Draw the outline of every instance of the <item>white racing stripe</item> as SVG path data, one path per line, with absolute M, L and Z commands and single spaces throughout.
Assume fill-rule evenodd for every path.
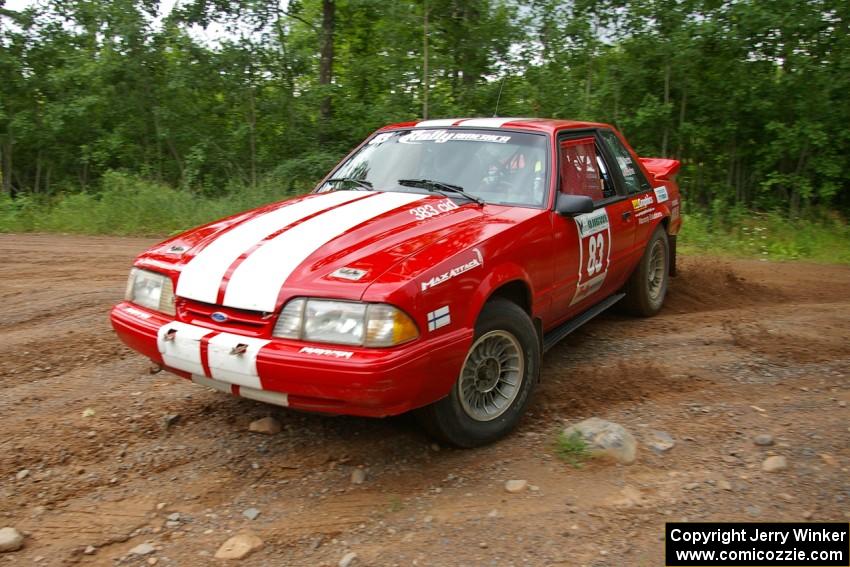
M 252 338 L 228 333 L 222 333 L 210 339 L 207 350 L 209 367 L 213 378 L 220 381 L 256 389 L 262 389 L 256 366 L 257 356 L 261 348 L 268 344 L 270 340 Z M 242 355 L 236 355 L 232 353 L 233 348 L 242 343 L 248 347 Z
M 327 208 L 346 203 L 363 195 L 359 192 L 351 191 L 336 191 L 316 195 L 294 204 L 287 205 L 242 223 L 215 239 L 183 268 L 178 281 L 176 295 L 208 303 L 215 303 L 221 281 L 230 266 L 238 257 L 252 246 L 276 231 L 305 217 Z
M 527 120 L 523 118 L 516 118 L 508 117 L 506 118 L 481 118 L 464 120 L 459 123 L 458 126 L 469 127 L 481 127 L 498 128 L 509 122 L 520 120 Z
M 312 254 L 324 245 L 355 227 L 382 214 L 426 198 L 426 195 L 405 193 L 382 193 L 375 196 L 331 210 L 296 226 L 266 243 L 244 261 L 233 273 L 227 287 L 223 303 L 229 307 L 270 312 L 274 310 L 280 290 L 291 273 Z
M 452 126 L 456 122 L 462 119 L 452 118 L 449 119 L 442 119 L 426 120 L 418 123 L 414 126 L 415 128 L 432 127 L 445 127 Z
M 195 374 L 204 374 L 201 358 L 200 343 L 203 337 L 213 332 L 212 330 L 174 321 L 159 328 L 157 340 L 158 350 L 162 354 L 164 365 Z M 165 334 L 170 330 L 176 331 L 171 340 L 165 340 Z

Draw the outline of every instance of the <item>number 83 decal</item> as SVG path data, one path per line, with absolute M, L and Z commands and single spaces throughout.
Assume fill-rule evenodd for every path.
M 605 237 L 606 233 L 599 233 L 594 236 L 588 237 L 588 258 L 586 266 L 587 275 L 592 276 L 597 273 L 602 271 L 603 267 L 607 259 L 606 257 L 607 245 Z
M 596 211 L 575 217 L 576 226 L 580 243 L 580 255 L 578 269 L 578 280 L 575 293 L 572 302 L 573 304 L 587 297 L 599 289 L 603 285 L 609 266 L 611 239 L 609 220 L 605 209 L 600 209 Z

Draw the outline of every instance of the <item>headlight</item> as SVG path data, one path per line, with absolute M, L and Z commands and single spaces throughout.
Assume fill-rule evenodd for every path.
M 273 332 L 276 337 L 337 344 L 376 347 L 392 346 L 403 343 L 418 337 L 418 331 L 414 323 L 406 313 L 392 306 L 384 304 L 370 304 L 358 302 L 298 298 L 288 302 L 283 309 Z
M 173 285 L 171 280 L 168 276 L 136 268 L 132 268 L 130 273 L 125 294 L 125 300 L 150 309 L 173 315 L 175 314 Z

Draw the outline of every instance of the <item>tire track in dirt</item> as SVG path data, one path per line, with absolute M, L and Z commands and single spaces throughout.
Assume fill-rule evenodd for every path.
M 134 545 L 149 540 L 164 548 L 155 555 L 185 566 L 206 562 L 227 535 L 250 527 L 267 545 L 242 565 L 334 565 L 352 547 L 366 564 L 480 564 L 507 557 L 540 565 L 598 564 L 602 548 L 608 564 L 659 564 L 659 528 L 668 519 L 751 520 L 747 507 L 761 508 L 761 519 L 792 520 L 813 509 L 814 519 L 840 519 L 849 498 L 850 435 L 837 401 L 850 401 L 846 344 L 850 306 L 850 269 L 845 267 L 684 258 L 665 310 L 656 319 L 638 320 L 613 312 L 591 322 L 551 351 L 543 360 L 543 380 L 517 433 L 498 444 L 474 451 L 436 450 L 409 417 L 379 420 L 301 414 L 213 393 L 175 377 L 148 374 L 146 361 L 121 346 L 108 326 L 106 312 L 121 292 L 132 257 L 151 242 L 139 239 L 0 235 L 0 248 L 9 262 L 0 267 L 1 327 L 5 341 L 0 344 L 0 515 L 33 535 L 15 559 L 27 563 L 40 554 L 46 564 L 112 565 Z M 626 468 L 591 462 L 576 470 L 553 457 L 553 437 L 564 424 L 593 414 L 620 422 L 642 440 L 652 428 L 670 431 L 678 441 L 670 455 L 641 450 L 637 464 Z M 793 467 L 787 475 L 763 476 L 758 465 L 767 451 L 788 455 Z M 248 434 L 247 424 L 268 414 L 280 419 L 284 430 L 273 438 Z M 508 478 L 526 478 L 540 490 L 509 496 L 501 486 Z M 774 448 L 754 449 L 748 435 L 767 429 L 778 437 Z M 364 485 L 352 485 L 348 478 L 356 466 L 368 472 Z M 184 519 L 178 528 L 165 527 L 165 516 L 176 510 Z M 262 515 L 253 523 L 241 515 L 247 507 L 259 507 Z M 105 546 L 92 557 L 79 554 L 86 544 Z M 180 414 L 176 425 L 165 427 L 165 414 Z M 731 481 L 733 491 L 718 490 L 719 481 Z M 14 476 L 25 467 L 30 475 L 19 481 Z M 828 452 L 835 465 L 821 459 Z

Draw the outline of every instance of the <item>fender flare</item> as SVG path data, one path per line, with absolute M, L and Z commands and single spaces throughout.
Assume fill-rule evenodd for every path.
M 506 284 L 516 281 L 520 281 L 530 290 L 531 312 L 534 313 L 534 290 L 527 273 L 523 267 L 515 263 L 505 262 L 488 271 L 487 275 L 482 279 L 470 298 L 470 306 L 466 313 L 466 320 L 462 322 L 463 326 L 470 328 L 474 328 L 477 320 L 485 304 L 496 290 Z

